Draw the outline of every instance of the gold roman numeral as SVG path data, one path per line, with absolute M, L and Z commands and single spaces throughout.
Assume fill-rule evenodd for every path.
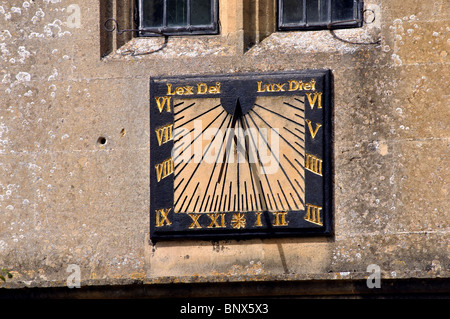
M 170 158 L 160 163 L 155 165 L 157 181 L 160 182 L 160 181 L 168 176 L 173 173 L 173 160 L 174 159 Z
M 322 107 L 322 92 L 318 92 L 320 93 L 306 93 L 306 95 L 308 99 L 311 109 L 314 109 L 316 102 L 318 103 L 318 109 L 321 109 Z
M 313 139 L 314 139 L 319 129 L 322 125 L 318 123 L 316 123 L 316 127 L 314 131 L 312 127 L 311 121 L 306 119 L 305 121 L 307 122 L 309 130 Z
M 322 207 L 320 206 L 310 204 L 306 204 L 306 209 L 307 207 L 306 213 L 305 220 L 318 225 L 323 226 L 323 224 L 321 221 L 321 213 Z
M 163 97 L 155 97 L 155 98 L 159 112 L 161 113 L 165 106 L 166 106 L 166 111 L 169 112 L 171 111 L 170 105 L 171 97 L 165 96 Z
M 305 168 L 310 171 L 318 175 L 322 176 L 322 165 L 323 161 L 319 158 L 310 154 L 307 154 L 306 152 L 306 161 Z
M 224 228 L 225 226 L 225 213 L 209 213 L 207 214 L 211 220 L 211 222 L 207 228 L 213 228 L 217 227 L 220 228 Z M 218 218 L 219 219 L 220 216 L 220 225 L 218 220 Z
M 288 224 L 288 223 L 285 216 L 287 215 L 287 212 L 274 212 L 275 217 L 274 221 L 273 226 L 287 226 Z
M 201 214 L 193 214 L 189 213 L 188 215 L 191 217 L 192 221 L 191 226 L 190 224 L 189 229 L 198 228 L 202 228 L 198 222 L 199 216 L 200 218 Z
M 156 210 L 156 227 L 160 227 L 166 225 L 170 225 L 172 224 L 170 220 L 168 219 L 168 215 L 172 208 L 169 208 L 165 209 L 160 209 Z
M 261 220 L 261 216 L 262 212 L 256 212 L 256 219 L 255 226 L 260 227 L 262 226 Z
M 172 136 L 173 128 L 173 124 L 169 124 L 169 125 L 164 126 L 155 130 L 159 146 L 160 146 L 163 144 L 164 144 L 173 139 L 173 134 Z

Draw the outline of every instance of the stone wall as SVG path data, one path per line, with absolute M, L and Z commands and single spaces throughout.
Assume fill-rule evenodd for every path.
M 376 44 L 351 44 L 334 37 L 329 31 L 275 32 L 275 7 L 272 1 L 240 0 L 220 1 L 221 34 L 211 36 L 169 37 L 166 47 L 149 55 L 131 55 L 157 49 L 165 42 L 163 38 L 137 38 L 105 32 L 103 24 L 107 17 L 117 18 L 122 29 L 130 27 L 131 1 L 43 0 L 0 0 L 0 266 L 10 269 L 14 277 L 1 285 L 8 288 L 65 286 L 71 263 L 80 266 L 82 285 L 121 285 L 133 283 L 154 284 L 158 283 L 291 280 L 304 281 L 320 279 L 342 282 L 367 278 L 369 264 L 379 265 L 382 279 L 449 278 L 448 142 L 449 100 L 449 2 L 445 0 L 426 1 L 366 0 L 365 6 L 376 19 L 359 29 L 336 30 L 337 37 L 354 42 L 380 42 Z M 324 68 L 333 70 L 334 79 L 334 235 L 329 238 L 258 239 L 235 241 L 187 241 L 150 243 L 149 238 L 149 80 L 151 76 L 195 74 L 219 74 Z

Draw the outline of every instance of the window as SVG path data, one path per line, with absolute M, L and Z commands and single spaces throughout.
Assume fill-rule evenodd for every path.
M 139 29 L 144 30 L 139 32 L 139 36 L 153 36 L 152 31 L 175 35 L 204 34 L 218 34 L 218 0 L 138 0 L 138 13 Z
M 278 30 L 301 30 L 316 29 L 339 28 L 362 27 L 363 4 L 363 0 L 278 0 Z

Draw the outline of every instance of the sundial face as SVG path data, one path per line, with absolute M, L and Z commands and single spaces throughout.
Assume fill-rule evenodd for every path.
M 152 78 L 150 84 L 150 184 L 151 189 L 150 212 L 150 234 L 152 240 L 191 238 L 218 239 L 230 238 L 317 235 L 327 235 L 331 233 L 331 176 L 332 172 L 331 140 L 332 86 L 330 71 L 302 71 L 264 74 Z

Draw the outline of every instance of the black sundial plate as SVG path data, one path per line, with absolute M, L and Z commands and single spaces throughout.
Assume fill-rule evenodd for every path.
M 330 70 L 306 70 L 294 72 L 150 78 L 150 235 L 152 240 L 191 238 L 212 239 L 316 235 L 330 235 L 332 231 L 332 87 L 332 75 Z

